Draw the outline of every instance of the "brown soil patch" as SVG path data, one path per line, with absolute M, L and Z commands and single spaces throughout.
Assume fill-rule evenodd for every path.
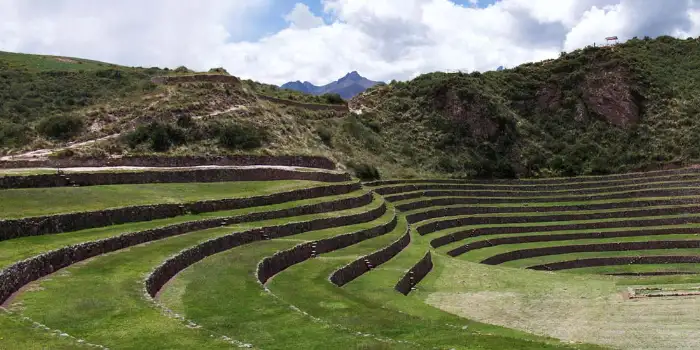
M 56 57 L 55 60 L 65 63 L 78 64 L 79 62 L 75 60 L 63 57 Z

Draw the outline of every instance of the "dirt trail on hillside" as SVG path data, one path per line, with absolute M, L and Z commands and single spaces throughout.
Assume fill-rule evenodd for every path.
M 87 141 L 69 143 L 65 146 L 59 147 L 35 150 L 13 155 L 4 156 L 0 157 L 0 161 L 23 160 L 45 160 L 50 155 L 58 151 L 70 149 L 71 150 L 78 149 L 99 142 L 119 137 L 121 133 L 115 134 Z M 247 107 L 242 105 L 236 105 L 227 109 L 214 111 L 208 114 L 199 116 L 193 116 L 192 119 L 201 119 L 211 117 L 215 117 L 224 114 L 242 110 L 247 110 Z

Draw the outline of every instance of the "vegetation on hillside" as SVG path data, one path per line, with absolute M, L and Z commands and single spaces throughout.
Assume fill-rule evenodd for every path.
M 115 134 L 122 136 L 76 152 L 95 155 L 159 152 L 186 154 L 245 152 L 280 154 L 315 154 L 329 156 L 354 169 L 358 167 L 378 171 L 360 172 L 375 176 L 417 176 L 440 174 L 462 177 L 509 177 L 602 174 L 652 168 L 671 163 L 688 163 L 700 158 L 700 97 L 700 70 L 700 40 L 663 37 L 636 39 L 611 47 L 590 47 L 563 54 L 557 59 L 527 64 L 498 72 L 448 73 L 429 73 L 410 81 L 376 86 L 349 102 L 351 108 L 363 110 L 361 114 L 320 111 L 278 105 L 255 97 L 260 95 L 313 104 L 346 103 L 335 96 L 311 96 L 244 79 L 239 86 L 211 82 L 166 86 L 151 84 L 151 76 L 193 73 L 183 66 L 175 70 L 120 67 L 92 61 L 41 56 L 9 54 L 0 55 L 0 124 L 0 146 L 5 154 L 23 149 L 51 148 L 72 141 L 90 140 Z M 56 124 L 59 119 L 79 118 L 82 122 Z M 229 74 L 221 68 L 212 68 L 211 74 Z M 191 119 L 188 125 L 178 124 L 183 116 Z

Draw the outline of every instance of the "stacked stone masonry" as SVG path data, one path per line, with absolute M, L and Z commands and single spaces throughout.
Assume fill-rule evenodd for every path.
M 424 257 L 405 274 L 402 278 L 395 286 L 395 290 L 407 296 L 417 284 L 432 270 L 433 266 L 431 254 L 429 250 Z
M 165 262 L 153 271 L 146 281 L 146 291 L 153 297 L 172 278 L 181 271 L 195 263 L 207 257 L 239 246 L 266 239 L 281 238 L 306 232 L 369 222 L 383 216 L 387 209 L 383 202 L 381 206 L 366 212 L 339 217 L 327 218 L 322 218 L 304 222 L 291 223 L 254 229 L 248 231 L 235 233 L 207 241 L 179 253 Z
M 0 304 L 26 284 L 66 267 L 89 258 L 148 242 L 154 241 L 187 233 L 238 223 L 274 219 L 357 208 L 366 204 L 372 196 L 359 197 L 269 212 L 255 213 L 246 215 L 189 222 L 142 231 L 129 233 L 96 241 L 78 244 L 51 251 L 22 261 L 8 267 L 0 272 Z M 383 206 L 372 211 L 344 217 L 291 224 L 290 225 L 256 230 L 253 239 L 258 240 L 262 238 L 261 234 L 267 232 L 272 237 L 281 237 L 285 228 L 290 232 L 311 227 L 320 227 L 346 222 L 361 221 L 372 217 L 387 208 Z M 247 240 L 251 233 L 240 233 Z M 274 229 L 279 228 L 279 233 Z
M 100 172 L 86 173 L 48 174 L 21 176 L 8 176 L 0 177 L 0 189 L 34 188 L 49 187 L 85 186 L 128 184 L 173 183 L 199 183 L 248 181 L 302 180 L 328 182 L 342 182 L 352 180 L 348 174 L 310 171 L 298 171 L 275 168 L 238 168 L 228 169 L 215 168 L 211 169 L 165 170 L 154 170 L 131 172 Z
M 411 239 L 410 234 L 410 228 L 408 225 L 405 232 L 399 239 L 388 246 L 371 254 L 358 259 L 334 272 L 329 278 L 331 282 L 340 287 L 341 287 L 373 269 L 385 263 L 397 255 L 410 244 Z M 368 266 L 367 261 L 372 266 Z
M 390 232 L 397 226 L 397 217 L 394 215 L 391 221 L 375 227 L 333 237 L 305 243 L 296 246 L 290 249 L 278 252 L 271 257 L 267 257 L 261 261 L 256 272 L 260 283 L 264 284 L 271 278 L 277 274 L 290 267 L 319 255 L 345 248 L 363 241 L 381 236 Z
M 346 194 L 361 189 L 359 183 L 322 186 L 248 198 L 240 198 L 200 201 L 191 203 L 147 205 L 78 213 L 62 214 L 20 219 L 0 220 L 0 241 L 22 237 L 69 232 L 87 229 L 127 223 L 149 221 L 185 215 L 238 209 L 279 204 L 285 202 Z M 369 193 L 362 197 L 365 202 L 371 201 L 372 197 Z
M 60 159 L 56 158 L 37 160 L 16 160 L 0 161 L 0 168 L 8 169 L 23 168 L 54 168 L 131 166 L 142 167 L 182 167 L 205 166 L 254 166 L 258 165 L 303 167 L 332 170 L 336 169 L 336 164 L 328 158 L 317 156 L 275 156 L 253 155 L 233 155 L 229 156 L 128 156 L 115 158 L 93 157 L 77 157 Z

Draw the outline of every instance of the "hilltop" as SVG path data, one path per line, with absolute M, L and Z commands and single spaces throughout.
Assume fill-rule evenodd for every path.
M 375 166 L 383 176 L 419 176 L 435 174 L 476 177 L 551 176 L 613 173 L 693 162 L 700 157 L 699 82 L 700 42 L 693 38 L 685 40 L 661 37 L 636 39 L 611 47 L 590 47 L 563 54 L 559 58 L 486 73 L 429 73 L 408 81 L 375 86 L 349 101 L 347 111 L 344 101 L 333 99 L 333 95 L 315 96 L 231 76 L 230 81 L 213 80 L 205 77 L 229 74 L 222 69 L 196 73 L 183 67 L 176 69 L 126 67 L 75 58 L 0 53 L 0 147 L 6 156 L 39 149 L 38 155 L 66 156 L 103 156 L 133 154 L 306 154 L 326 156 L 373 178 Z M 158 83 L 158 76 L 194 76 L 189 81 L 171 84 Z
M 382 83 L 370 80 L 361 76 L 357 71 L 353 71 L 336 81 L 322 86 L 317 86 L 307 81 L 303 82 L 299 81 L 285 83 L 280 87 L 283 89 L 293 90 L 313 95 L 333 94 L 337 94 L 346 99 L 350 99 L 365 91 L 369 88 Z

